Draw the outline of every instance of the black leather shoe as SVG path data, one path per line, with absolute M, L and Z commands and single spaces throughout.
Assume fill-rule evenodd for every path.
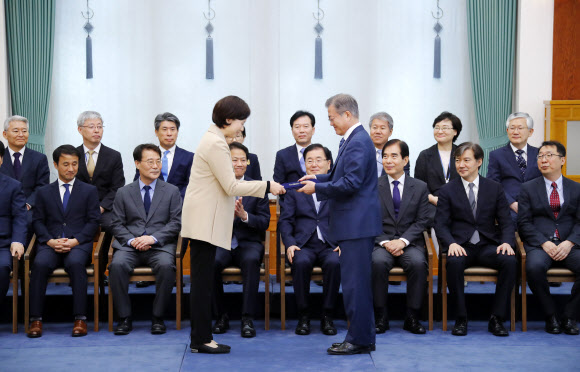
M 326 335 L 335 335 L 337 334 L 337 330 L 333 323 L 333 321 L 331 317 L 324 315 L 321 321 L 321 332 Z
M 203 344 L 201 345 L 190 345 L 191 352 L 194 353 L 218 354 L 230 353 L 231 347 L 227 345 L 219 344 L 218 343 L 216 348 L 214 348 Z
M 575 320 L 568 318 L 564 318 L 562 322 L 562 327 L 565 333 L 569 335 L 578 335 L 579 333 L 579 329 Z
M 120 319 L 114 332 L 115 335 L 128 335 L 132 330 L 132 320 L 128 317 Z
M 139 281 L 136 283 L 136 287 L 139 288 L 144 288 L 149 286 L 153 284 L 155 282 L 147 281 Z
M 370 344 L 369 347 L 370 351 L 376 351 L 376 344 L 374 343 Z M 334 343 L 333 342 L 332 347 L 338 347 L 344 343 L 344 342 L 340 343 Z
M 505 328 L 501 319 L 494 315 L 492 315 L 489 321 L 488 326 L 488 331 L 492 333 L 495 336 L 504 337 L 509 336 L 509 332 Z
M 405 320 L 404 322 L 403 329 L 410 332 L 414 334 L 424 334 L 426 333 L 426 329 L 424 327 L 416 317 L 412 315 L 409 315 Z
M 301 315 L 299 321 L 295 330 L 296 335 L 309 335 L 310 333 L 310 321 L 308 317 L 303 315 L 302 317 Z
M 375 319 L 375 322 L 376 334 L 380 334 L 384 333 L 388 330 L 390 329 L 389 321 L 386 315 L 379 317 Z
M 163 320 L 163 319 L 158 318 L 154 318 L 152 321 L 151 330 L 151 334 L 156 335 L 162 334 L 166 333 L 166 326 Z
M 256 336 L 256 331 L 254 327 L 252 319 L 248 318 L 242 318 L 241 329 L 241 336 L 245 338 L 252 338 Z
M 452 335 L 459 336 L 466 336 L 467 334 L 467 320 L 465 319 L 457 319 L 455 324 L 452 330 Z
M 551 315 L 546 318 L 545 325 L 545 330 L 547 333 L 554 334 L 558 334 L 562 333 L 562 329 L 561 328 L 560 323 L 557 318 L 556 315 Z
M 371 350 L 370 345 L 366 346 L 356 345 L 346 342 L 344 342 L 336 346 L 332 346 L 327 349 L 328 354 L 335 355 L 351 355 L 370 352 Z
M 215 334 L 222 334 L 226 332 L 229 328 L 229 319 L 227 315 L 222 315 L 215 323 L 212 329 L 212 333 Z

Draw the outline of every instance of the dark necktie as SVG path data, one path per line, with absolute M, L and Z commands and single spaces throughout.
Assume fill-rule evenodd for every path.
M 398 190 L 399 181 L 392 181 L 393 186 L 393 203 L 395 215 L 395 218 L 398 218 L 399 209 L 400 209 L 401 198 L 399 188 Z
M 151 187 L 147 185 L 145 186 L 144 187 L 145 193 L 143 201 L 144 203 L 144 207 L 147 215 L 148 215 L 151 204 L 151 199 L 149 189 L 150 191 Z
M 21 154 L 19 152 L 15 152 L 14 155 L 14 161 L 13 168 L 14 174 L 16 179 L 19 180 L 21 175 L 21 163 L 20 158 Z
M 476 217 L 477 204 L 476 202 L 475 195 L 473 189 L 475 185 L 473 184 L 475 183 L 470 183 L 468 184 L 469 188 L 469 191 L 468 198 L 470 206 L 471 207 L 474 218 Z M 471 238 L 470 239 L 470 243 L 475 244 L 476 244 L 480 241 L 479 234 L 477 230 L 475 230 Z
M 525 177 L 525 173 L 526 171 L 527 165 L 526 161 L 523 156 L 524 151 L 520 149 L 515 151 L 517 155 L 516 159 L 523 179 Z
M 345 141 L 345 140 L 346 139 L 342 138 L 339 144 L 339 151 L 340 149 L 343 145 Z
M 63 197 L 62 204 L 63 202 L 63 211 L 66 211 L 67 207 L 70 197 L 70 193 L 69 189 L 70 185 L 68 184 L 63 184 L 64 188 L 65 186 L 65 191 Z M 65 233 L 63 228 L 63 231 L 62 238 L 65 238 Z
M 557 184 L 554 182 L 552 182 L 552 191 L 550 195 L 550 206 L 553 212 L 555 218 L 557 219 L 560 211 L 561 206 L 560 203 L 559 195 L 557 191 Z M 559 239 L 561 239 L 557 228 L 555 231 L 555 236 Z
M 301 155 L 300 160 L 299 160 L 302 171 L 305 175 L 306 171 L 304 155 L 304 152 L 305 148 L 302 148 L 300 151 Z

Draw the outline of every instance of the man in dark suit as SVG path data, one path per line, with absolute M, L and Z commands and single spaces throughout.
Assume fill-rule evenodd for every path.
M 30 283 L 30 326 L 28 337 L 34 338 L 42 336 L 42 314 L 48 278 L 57 267 L 63 265 L 70 278 L 73 295 L 73 313 L 75 319 L 72 336 L 75 337 L 87 335 L 86 315 L 87 307 L 87 278 L 86 267 L 91 261 L 94 237 L 99 225 L 99 203 L 96 187 L 75 179 L 80 161 L 77 149 L 70 145 L 62 145 L 53 152 L 54 165 L 58 172 L 58 180 L 38 189 L 33 219 L 33 226 L 38 242 L 37 254 L 32 265 Z
M 215 334 L 225 333 L 229 326 L 229 318 L 224 303 L 224 294 L 221 274 L 224 268 L 233 265 L 241 268 L 243 280 L 243 294 L 241 336 L 247 338 L 255 337 L 256 331 L 253 324 L 258 294 L 260 271 L 260 265 L 265 249 L 263 243 L 264 235 L 269 225 L 270 219 L 269 201 L 268 197 L 258 198 L 250 196 L 236 199 L 231 250 L 217 249 L 214 264 L 214 281 L 213 303 L 214 311 L 217 315 L 217 320 L 212 331 Z M 252 181 L 250 177 L 245 176 L 248 160 L 249 151 L 244 145 L 238 142 L 233 142 L 229 145 L 236 179 L 240 181 Z
M 499 271 L 491 317 L 488 326 L 488 331 L 497 336 L 509 336 L 508 332 L 503 325 L 507 310 L 511 293 L 515 284 L 517 264 L 513 248 L 515 244 L 515 231 L 510 217 L 508 204 L 501 184 L 478 175 L 484 154 L 482 148 L 476 144 L 466 142 L 458 146 L 453 156 L 457 171 L 461 178 L 451 181 L 440 189 L 435 220 L 435 230 L 441 243 L 440 250 L 448 253 L 447 264 L 448 285 L 450 293 L 457 301 L 457 319 L 451 334 L 464 337 L 467 333 L 467 317 L 464 290 L 464 269 L 476 265 L 490 267 Z
M 383 147 L 387 142 L 392 134 L 394 129 L 394 121 L 391 115 L 385 112 L 379 112 L 374 114 L 373 114 L 369 120 L 369 124 L 370 136 L 375 148 L 377 167 L 377 176 L 379 177 L 386 174 L 383 167 L 382 154 Z M 408 162 L 404 168 L 405 174 L 409 177 L 410 165 Z
M 332 319 L 333 312 L 340 285 L 340 277 L 339 248 L 337 243 L 331 238 L 329 228 L 329 201 L 318 201 L 316 193 L 309 195 L 302 193 L 291 192 L 286 195 L 280 220 L 279 227 L 281 238 L 286 247 L 288 260 L 292 265 L 293 284 L 298 308 L 299 318 L 295 333 L 299 335 L 308 335 L 310 331 L 310 315 L 308 298 L 310 290 L 310 282 L 313 266 L 321 266 L 323 271 L 323 312 L 321 320 L 321 331 L 327 335 L 335 335 L 337 331 Z M 327 174 L 330 168 L 331 160 L 331 152 L 320 144 L 310 144 L 304 153 L 307 175 L 320 175 Z
M 382 234 L 376 238 L 372 258 L 373 295 L 376 333 L 383 333 L 390 328 L 387 315 L 387 299 L 389 271 L 397 264 L 402 266 L 408 277 L 407 294 L 407 313 L 403 328 L 415 334 L 423 334 L 427 332 L 418 319 L 424 292 L 428 271 L 428 266 L 425 253 L 423 232 L 430 225 L 430 217 L 427 186 L 423 181 L 417 180 L 406 175 L 404 169 L 409 161 L 409 149 L 406 143 L 397 139 L 391 139 L 385 145 L 382 152 L 383 165 L 386 174 L 378 179 L 378 189 L 382 212 Z
M 176 246 L 181 226 L 181 196 L 178 188 L 159 179 L 162 165 L 161 152 L 158 146 L 151 144 L 144 144 L 136 147 L 133 153 L 135 165 L 140 170 L 140 179 L 119 189 L 114 200 L 112 229 L 115 239 L 113 246 L 115 251 L 109 270 L 115 308 L 119 317 L 119 322 L 115 331 L 115 335 L 126 335 L 132 330 L 131 305 L 128 291 L 130 274 L 136 266 L 146 265 L 151 267 L 156 277 L 156 295 L 153 304 L 152 334 L 162 334 L 167 331 L 163 319 L 165 310 L 170 301 L 175 278 L 175 258 Z
M 261 172 L 260 167 L 259 161 L 257 155 L 252 153 L 248 153 L 247 160 L 248 158 L 247 164 L 248 162 L 246 171 L 245 176 L 254 180 L 262 180 Z M 231 142 L 227 137 L 228 144 L 234 141 L 243 144 L 245 140 L 246 136 L 246 130 L 244 126 L 244 129 L 236 134 L 236 135 Z
M 518 209 L 518 196 L 523 183 L 541 176 L 537 163 L 538 148 L 528 144 L 528 138 L 534 133 L 533 124 L 533 119 L 526 113 L 517 112 L 510 115 L 506 121 L 507 133 L 510 142 L 505 146 L 495 150 L 490 153 L 487 178 L 491 179 L 502 184 L 510 209 L 512 219 L 516 224 Z
M 358 120 L 358 104 L 352 96 L 345 94 L 338 94 L 328 99 L 326 105 L 331 125 L 337 134 L 343 136 L 335 164 L 329 175 L 308 175 L 302 180 L 316 178 L 320 183 L 306 181 L 304 187 L 298 191 L 311 194 L 316 192 L 318 201 L 329 200 L 330 230 L 329 237 L 339 245 L 341 254 L 340 258 L 341 276 L 344 305 L 350 327 L 343 343 L 335 343 L 328 350 L 329 354 L 346 355 L 367 352 L 374 349 L 375 335 L 371 282 L 371 269 L 372 253 L 375 237 L 381 234 L 380 220 L 381 216 L 378 198 L 376 164 L 374 148 L 370 137 Z
M 28 125 L 28 120 L 21 116 L 14 115 L 6 119 L 4 126 L 3 136 L 8 142 L 7 152 L 3 163 L 0 167 L 0 173 L 4 174 L 22 183 L 22 188 L 26 198 L 26 207 L 28 211 L 28 224 L 30 225 L 32 221 L 32 210 L 35 206 L 36 192 L 38 188 L 48 184 L 50 174 L 46 155 L 26 147 L 29 137 Z
M 104 128 L 102 117 L 98 112 L 92 111 L 85 111 L 79 115 L 77 120 L 78 132 L 83 136 L 83 144 L 76 148 L 83 156 L 80 162 L 77 177 L 80 181 L 91 184 L 97 187 L 101 214 L 101 228 L 109 233 L 112 220 L 112 213 L 113 203 L 117 190 L 125 184 L 125 180 L 121 155 L 118 151 L 112 149 L 102 144 L 101 140 L 103 136 Z
M 527 254 L 526 263 L 526 271 L 529 285 L 532 291 L 538 298 L 546 317 L 545 332 L 556 334 L 563 332 L 572 335 L 578 335 L 579 331 L 576 322 L 580 307 L 580 185 L 562 175 L 562 167 L 566 161 L 566 149 L 561 143 L 554 141 L 542 142 L 537 159 L 538 167 L 543 176 L 523 184 L 519 195 L 518 228 Z M 576 277 L 569 300 L 565 307 L 561 321 L 559 320 L 554 302 L 550 295 L 546 272 L 551 266 L 558 267 L 565 267 L 574 272 Z
M 24 253 L 24 244 L 26 243 L 27 227 L 26 199 L 22 190 L 21 184 L 17 181 L 1 173 L 0 174 L 0 305 L 1 305 L 8 291 L 10 280 L 10 274 L 12 270 L 12 257 L 17 256 L 19 260 Z M 0 167 L 2 164 L 5 152 L 4 144 L 0 141 Z

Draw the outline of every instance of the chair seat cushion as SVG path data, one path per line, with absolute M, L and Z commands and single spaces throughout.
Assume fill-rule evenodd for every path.
M 574 277 L 574 273 L 570 270 L 565 268 L 552 268 L 547 271 L 547 275 L 550 276 L 569 276 Z
M 135 267 L 131 274 L 134 275 L 153 275 L 153 272 L 151 268 L 145 266 Z
M 390 275 L 405 275 L 405 273 L 402 267 L 393 267 L 389 272 Z
M 68 277 L 68 275 L 65 270 L 64 268 L 57 268 L 57 269 L 53 271 L 52 276 L 57 277 Z M 87 275 L 89 276 L 93 276 L 94 274 L 94 269 L 93 265 L 89 265 L 91 266 L 87 266 L 86 271 L 87 269 Z
M 241 268 L 233 266 L 229 266 L 231 267 L 227 267 L 222 271 L 222 275 L 242 275 Z M 260 275 L 264 275 L 265 271 L 265 269 L 261 268 L 260 269 Z
M 494 269 L 486 267 L 478 266 L 474 266 L 464 270 L 464 275 L 498 275 L 498 271 Z

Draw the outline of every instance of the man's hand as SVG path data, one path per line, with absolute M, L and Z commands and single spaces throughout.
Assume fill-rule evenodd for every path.
M 245 221 L 248 219 L 248 215 L 243 206 L 242 201 L 242 197 L 240 197 L 235 203 L 235 214 L 234 212 L 235 217 L 238 217 Z
M 314 175 L 306 175 L 304 176 L 297 181 L 300 182 L 305 181 L 311 179 L 316 179 L 316 176 Z
M 497 247 L 496 253 L 499 254 L 515 255 L 515 253 L 512 247 L 507 243 L 504 243 Z
M 298 246 L 294 245 L 293 245 L 287 248 L 287 256 L 290 263 L 292 263 L 295 252 L 295 251 L 299 251 L 301 250 Z
M 557 246 L 551 241 L 547 241 L 542 244 L 543 251 L 544 250 L 553 260 L 557 250 Z
M 405 242 L 400 239 L 394 239 L 396 240 L 391 240 L 387 242 L 383 245 L 389 253 L 390 253 L 394 256 L 397 257 L 403 254 L 403 250 L 405 247 Z
M 448 252 L 448 256 L 458 256 L 456 257 L 463 256 L 467 256 L 465 249 L 458 244 L 456 243 L 452 243 L 449 247 Z
M 301 182 L 304 186 L 296 191 L 301 192 L 302 192 L 306 194 L 311 195 L 315 193 L 315 183 L 311 181 L 301 181 Z
M 18 260 L 20 260 L 20 259 L 24 253 L 24 248 L 23 244 L 17 242 L 13 242 L 10 247 L 10 251 L 12 256 L 17 256 Z
M 67 251 L 71 251 L 69 250 L 76 246 L 80 244 L 79 243 L 77 239 L 73 238 L 74 239 L 66 239 L 66 241 L 64 241 L 62 245 L 63 249 L 67 249 Z
M 71 250 L 70 249 L 70 248 L 64 246 L 65 242 L 69 239 L 65 238 L 60 238 L 62 239 L 50 239 L 47 243 L 47 245 L 55 250 L 55 252 L 60 253 L 65 253 Z
M 338 246 L 334 249 L 333 250 L 334 252 L 338 252 L 340 258 L 341 251 L 339 246 Z
M 131 243 L 131 245 L 140 251 L 146 251 L 151 248 L 151 245 L 155 244 L 155 240 L 152 236 L 146 235 L 147 236 L 143 236 L 135 238 Z
M 31 209 L 32 208 L 30 204 L 26 203 L 26 205 L 27 211 Z
M 105 211 L 105 210 L 101 205 L 100 210 L 100 211 L 102 215 Z
M 510 207 L 517 215 L 518 211 L 518 202 L 514 202 L 510 204 Z
M 429 203 L 433 204 L 433 205 L 437 206 L 438 198 L 438 197 L 431 194 L 430 195 L 429 193 L 428 198 Z
M 565 259 L 568 255 L 569 254 L 571 249 L 574 245 L 571 241 L 567 240 L 562 242 L 557 246 L 553 259 L 557 261 L 561 261 Z

